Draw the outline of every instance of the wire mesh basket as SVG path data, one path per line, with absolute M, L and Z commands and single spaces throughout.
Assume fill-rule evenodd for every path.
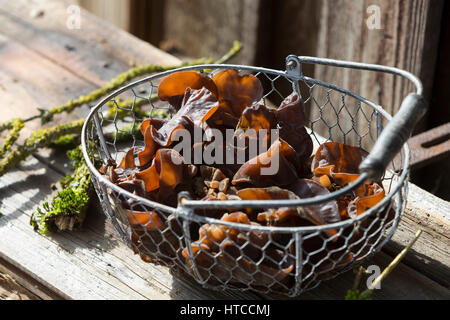
M 335 277 L 378 251 L 392 236 L 404 211 L 407 188 L 409 153 L 406 142 L 415 123 L 425 109 L 421 96 L 422 88 L 420 81 L 412 75 L 396 68 L 308 57 L 288 56 L 285 71 L 237 65 L 204 65 L 182 68 L 152 75 L 129 84 L 106 97 L 91 110 L 82 130 L 82 144 L 84 156 L 92 175 L 93 183 L 105 213 L 111 220 L 123 240 L 145 261 L 160 264 L 183 271 L 205 287 L 222 290 L 227 289 L 254 290 L 268 294 L 272 293 L 296 296 L 319 285 L 321 281 Z M 297 92 L 302 98 L 309 117 L 306 126 L 315 146 L 329 140 L 361 147 L 371 151 L 360 167 L 361 174 L 357 180 L 342 188 L 325 195 L 293 200 L 237 200 L 211 201 L 191 200 L 189 194 L 180 194 L 176 205 L 170 206 L 155 202 L 119 187 L 98 171 L 99 165 L 119 161 L 130 147 L 141 146 L 145 143 L 136 130 L 144 119 L 162 114 L 172 116 L 172 108 L 167 102 L 158 100 L 156 93 L 162 78 L 177 71 L 193 70 L 209 75 L 225 69 L 234 69 L 244 74 L 252 74 L 264 84 L 263 105 L 280 102 L 292 91 Z M 385 197 L 376 205 L 357 217 L 335 223 L 315 226 L 279 227 L 237 223 L 197 213 L 208 209 L 226 213 L 247 211 L 257 208 L 278 208 L 291 207 L 307 209 L 338 199 L 353 191 L 368 179 L 381 181 L 386 190 Z M 397 115 L 394 119 L 379 105 L 345 89 L 302 75 L 302 66 L 306 63 L 383 72 L 399 75 L 411 81 L 416 87 L 416 93 L 406 97 Z M 200 235 L 208 237 L 215 232 L 221 233 L 221 241 L 207 239 L 214 250 L 205 250 L 198 242 Z M 130 134 L 131 139 L 121 142 L 120 133 Z M 397 153 L 401 155 L 402 165 L 392 160 Z

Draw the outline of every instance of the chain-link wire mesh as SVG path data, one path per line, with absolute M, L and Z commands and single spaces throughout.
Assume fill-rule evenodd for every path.
M 188 209 L 181 206 L 167 206 L 135 195 L 110 182 L 107 175 L 102 175 L 90 165 L 94 185 L 104 211 L 111 220 L 124 241 L 145 261 L 163 265 L 183 271 L 206 287 L 217 289 L 255 290 L 266 294 L 275 293 L 296 296 L 319 285 L 321 281 L 335 277 L 376 252 L 392 236 L 404 210 L 407 187 L 407 168 L 398 167 L 397 163 L 391 169 L 386 171 L 382 182 L 386 192 L 385 198 L 374 207 L 356 218 L 329 225 L 297 227 L 269 227 L 251 224 L 239 224 L 212 218 L 199 213 L 198 209 Z M 377 106 L 342 89 L 316 83 L 301 76 L 294 77 L 280 71 L 238 66 L 203 66 L 184 69 L 195 70 L 209 75 L 222 69 L 235 68 L 242 73 L 250 73 L 259 78 L 265 90 L 262 104 L 277 106 L 294 88 L 300 92 L 306 108 L 318 110 L 319 117 L 308 120 L 307 125 L 309 133 L 316 146 L 327 141 L 334 141 L 364 148 L 369 151 L 376 140 L 385 117 Z M 91 163 L 99 159 L 104 163 L 112 160 L 119 162 L 130 147 L 144 146 L 144 141 L 138 130 L 141 122 L 148 117 L 172 117 L 172 110 L 169 103 L 157 100 L 158 84 L 164 76 L 178 70 L 159 75 L 151 76 L 131 84 L 111 95 L 97 105 L 88 118 L 84 128 L 86 153 Z M 124 141 L 120 138 L 123 132 L 131 137 Z M 311 204 L 303 210 L 313 209 L 320 204 Z M 405 148 L 401 152 L 404 157 Z

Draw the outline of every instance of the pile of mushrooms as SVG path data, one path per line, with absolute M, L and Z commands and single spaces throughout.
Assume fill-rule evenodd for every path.
M 293 92 L 276 109 L 262 104 L 263 87 L 258 78 L 249 74 L 240 75 L 235 69 L 228 69 L 211 76 L 193 71 L 176 72 L 163 78 L 158 88 L 159 99 L 168 102 L 176 114 L 169 120 L 150 118 L 142 122 L 140 130 L 144 138 L 144 146 L 130 148 L 119 164 L 110 161 L 99 169 L 111 182 L 132 193 L 163 204 L 176 207 L 178 192 L 188 192 L 192 199 L 207 200 L 252 200 L 297 199 L 326 195 L 347 185 L 359 177 L 358 166 L 368 153 L 363 149 L 335 142 L 326 142 L 312 155 L 313 143 L 305 128 L 304 104 L 298 94 Z M 296 248 L 292 234 L 249 230 L 216 224 L 190 224 L 192 242 L 189 249 L 180 238 L 183 234 L 182 221 L 123 198 L 122 206 L 131 227 L 133 248 L 145 261 L 170 263 L 176 260 L 185 265 L 188 272 L 213 284 L 231 283 L 235 286 L 258 288 L 290 288 L 294 282 Z M 306 207 L 292 207 L 227 211 L 223 210 L 195 210 L 196 214 L 243 226 L 250 225 L 288 227 L 327 225 L 359 216 L 384 198 L 385 192 L 381 183 L 368 181 L 355 190 L 336 200 Z M 368 219 L 341 232 L 329 229 L 303 241 L 303 257 L 310 256 L 303 268 L 305 275 L 312 270 L 316 276 L 344 266 L 365 252 L 366 242 L 360 240 L 366 228 L 378 228 Z M 200 129 L 206 139 L 200 143 L 192 143 L 192 151 L 204 150 L 211 146 L 218 147 L 211 134 L 212 130 L 234 130 L 234 137 L 244 140 L 245 162 L 228 164 L 224 161 L 216 164 L 196 163 L 173 149 L 176 132 L 181 129 L 191 132 Z M 252 157 L 245 150 L 253 140 L 267 148 Z M 250 131 L 278 129 L 279 138 L 272 142 L 269 135 L 251 135 Z M 278 171 L 271 175 L 261 174 L 262 169 L 270 165 L 275 156 L 279 162 Z M 225 151 L 231 148 L 237 153 L 238 148 L 224 144 L 220 146 Z M 392 219 L 392 210 L 386 210 L 384 219 Z M 334 254 L 326 255 L 332 249 Z

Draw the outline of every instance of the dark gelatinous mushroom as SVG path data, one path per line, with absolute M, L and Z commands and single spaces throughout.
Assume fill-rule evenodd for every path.
M 136 178 L 144 181 L 146 191 L 149 192 L 160 188 L 160 193 L 170 192 L 174 190 L 176 186 L 182 182 L 184 174 L 184 171 L 186 167 L 180 154 L 176 151 L 172 149 L 162 149 L 158 150 L 151 166 L 145 170 L 135 173 Z
M 338 173 L 359 174 L 359 164 L 367 157 L 368 153 L 364 150 L 360 148 L 336 142 L 327 142 L 320 145 L 312 161 L 312 170 L 315 175 L 325 175 L 332 177 L 332 173 Z
M 271 130 L 278 130 L 278 136 L 292 147 L 295 152 L 295 160 L 292 162 L 298 170 L 296 171 L 303 177 L 309 175 L 309 169 L 306 164 L 312 152 L 313 146 L 311 138 L 304 127 L 305 121 L 305 117 L 303 111 L 303 103 L 297 93 L 293 93 L 284 100 L 278 109 L 272 109 L 260 104 L 256 103 L 245 108 L 241 116 L 235 131 L 235 135 L 241 139 L 247 139 L 245 145 L 248 146 L 248 140 L 257 140 L 258 146 L 261 145 L 265 151 L 270 144 L 271 138 Z M 265 135 L 261 134 L 264 129 Z
M 131 228 L 131 244 L 133 251 L 141 257 L 145 262 L 157 262 L 162 261 L 169 264 L 173 263 L 171 257 L 175 256 L 179 248 L 179 242 L 177 237 L 181 235 L 181 224 L 179 220 L 172 215 L 166 218 L 155 211 L 147 210 L 143 208 L 139 208 L 139 210 L 135 210 L 124 209 L 125 213 Z
M 275 129 L 277 125 L 276 115 L 274 110 L 266 107 L 266 106 L 256 103 L 245 108 L 240 118 L 235 131 L 235 136 L 238 136 L 240 138 L 248 137 L 250 139 L 257 139 L 260 130 L 265 130 L 266 134 L 263 141 L 266 145 L 266 149 L 270 141 L 271 129 Z M 253 133 L 248 134 L 249 130 Z
M 375 183 L 364 183 L 361 187 L 357 188 L 356 193 L 356 198 L 351 201 L 348 206 L 348 213 L 349 217 L 353 218 L 363 213 L 378 204 L 385 196 L 385 192 L 383 188 L 379 184 Z
M 291 226 L 324 225 L 341 221 L 336 201 L 330 201 L 323 204 L 301 207 L 285 207 L 274 209 L 269 209 L 258 214 L 257 219 L 258 222 L 264 222 L 268 225 L 279 226 Z M 329 193 L 329 191 L 312 180 L 304 179 L 300 179 L 288 186 L 289 190 L 277 187 L 261 188 L 248 188 L 237 191 L 237 195 L 244 200 L 296 200 Z M 331 236 L 335 235 L 338 231 L 330 229 L 325 232 Z
M 313 149 L 313 145 L 311 137 L 307 132 L 304 126 L 305 124 L 304 106 L 302 100 L 297 93 L 294 92 L 286 98 L 277 109 L 276 114 L 279 130 L 280 137 L 296 150 L 298 167 L 305 162 L 306 162 L 311 155 Z
M 280 139 L 275 141 L 267 151 L 244 163 L 234 176 L 232 182 L 234 186 L 243 183 L 252 185 L 258 187 L 264 187 L 276 185 L 281 186 L 288 185 L 297 179 L 297 173 L 291 161 L 295 155 L 295 151 L 287 143 Z
M 158 87 L 158 96 L 160 100 L 169 102 L 176 110 L 180 109 L 185 92 L 187 88 L 196 90 L 201 89 L 204 87 L 212 93 L 217 99 L 217 89 L 215 84 L 211 78 L 207 76 L 194 71 L 183 71 L 179 72 L 173 73 L 163 78 Z
M 304 211 L 308 219 L 316 225 L 322 225 L 334 223 L 341 221 L 337 203 L 334 199 L 323 203 L 315 205 L 305 206 Z M 299 179 L 294 183 L 287 187 L 301 198 L 307 198 L 330 194 L 329 190 L 324 187 L 320 184 L 312 180 L 308 179 Z
M 191 246 L 193 257 L 189 253 L 189 249 L 185 248 L 182 252 L 182 256 L 187 265 L 192 267 L 194 261 L 202 278 L 209 278 L 208 283 L 217 283 L 228 281 L 234 285 L 244 287 L 250 282 L 255 282 L 252 286 L 261 288 L 273 284 L 275 280 L 281 282 L 294 270 L 294 261 L 292 257 L 286 257 L 286 252 L 270 245 L 267 246 L 269 239 L 267 233 L 254 231 L 247 232 L 222 225 L 213 225 L 205 224 L 200 228 L 198 241 L 193 242 Z M 221 220 L 238 224 L 253 225 L 244 212 L 234 212 L 222 216 Z
M 177 113 L 158 130 L 158 135 L 153 137 L 161 146 L 166 147 L 171 145 L 173 135 L 177 129 L 191 129 L 195 126 L 199 127 L 216 112 L 219 106 L 217 99 L 215 97 L 208 89 L 204 88 L 197 90 L 187 88 L 180 108 Z
M 212 80 L 213 80 L 217 88 L 220 107 L 218 111 L 211 119 L 210 123 L 216 126 L 222 126 L 235 128 L 239 118 L 245 108 L 260 100 L 263 94 L 263 88 L 259 79 L 252 75 L 240 75 L 235 69 L 227 69 L 213 76 Z

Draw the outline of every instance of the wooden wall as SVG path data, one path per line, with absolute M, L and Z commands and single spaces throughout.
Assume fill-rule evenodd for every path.
M 68 3 L 77 4 L 96 15 L 105 20 L 127 31 L 129 31 L 130 22 L 131 18 L 130 11 L 130 0 L 63 0 Z
M 192 1 L 174 0 L 166 0 L 163 27 L 164 32 L 163 45 L 176 47 L 188 56 L 196 57 L 207 56 L 219 56 L 230 48 L 234 40 L 238 40 L 245 44 L 244 49 L 235 62 L 246 64 L 252 63 L 257 55 L 257 31 L 260 20 L 259 14 L 261 1 L 249 0 L 196 0 Z

